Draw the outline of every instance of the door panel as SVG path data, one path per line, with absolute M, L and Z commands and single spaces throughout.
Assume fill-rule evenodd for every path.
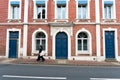
M 11 39 L 9 43 L 9 58 L 16 58 L 17 56 L 17 40 L 15 39 L 16 40 Z
M 56 59 L 67 59 L 68 55 L 68 39 L 66 34 L 62 32 L 61 32 L 57 34 L 56 37 Z
M 17 58 L 18 50 L 18 40 L 19 32 L 17 31 L 12 32 L 14 31 L 10 31 L 9 34 L 9 56 L 7 57 L 12 58 Z
M 105 34 L 105 46 L 106 58 L 115 58 L 115 46 L 114 35 L 114 31 L 106 31 Z

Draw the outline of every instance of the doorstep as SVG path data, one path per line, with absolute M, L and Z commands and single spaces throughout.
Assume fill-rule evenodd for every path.
M 57 59 L 56 62 L 59 64 L 67 64 L 68 62 L 68 60 L 64 59 L 66 60 L 61 59 Z

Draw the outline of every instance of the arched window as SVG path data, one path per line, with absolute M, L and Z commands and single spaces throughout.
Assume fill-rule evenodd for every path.
M 77 40 L 78 47 L 78 51 L 88 51 L 88 34 L 84 32 L 80 32 L 77 37 L 78 42 Z
M 36 49 L 37 50 L 39 50 L 39 46 L 42 45 L 43 46 L 43 50 L 46 50 L 46 35 L 42 32 L 37 32 L 35 36 Z

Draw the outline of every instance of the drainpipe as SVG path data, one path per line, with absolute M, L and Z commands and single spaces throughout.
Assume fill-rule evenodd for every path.
M 26 57 L 27 55 L 27 44 L 28 30 L 28 0 L 24 0 L 24 5 L 25 3 L 24 8 L 24 20 L 23 33 L 23 57 Z
M 100 61 L 101 52 L 100 48 L 101 50 L 100 39 L 100 13 L 99 0 L 95 0 L 95 8 L 96 12 L 95 10 L 96 16 L 96 51 L 97 61 Z

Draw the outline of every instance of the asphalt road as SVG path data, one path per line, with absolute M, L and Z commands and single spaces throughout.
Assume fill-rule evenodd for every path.
M 100 67 L 96 66 L 98 67 L 88 66 L 73 66 L 57 65 L 38 65 L 34 64 L 30 65 L 24 65 L 8 64 L 0 64 L 0 80 L 120 80 L 120 68 L 118 67 Z

